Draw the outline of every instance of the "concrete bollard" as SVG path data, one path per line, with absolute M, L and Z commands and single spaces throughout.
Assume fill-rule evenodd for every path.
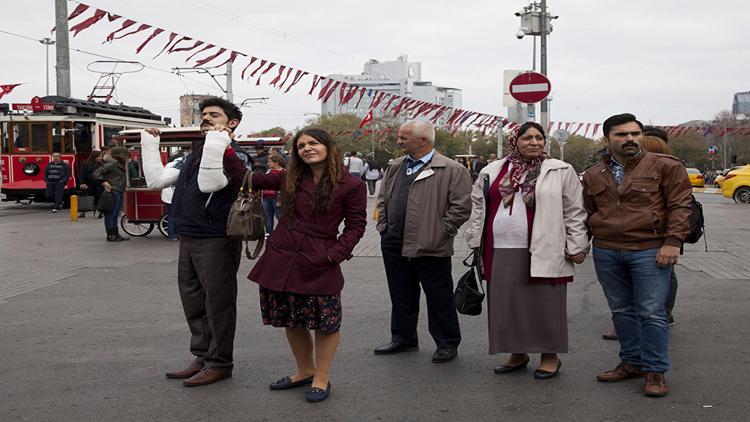
M 77 195 L 71 195 L 70 198 L 70 220 L 73 222 L 77 221 L 78 217 L 78 199 Z

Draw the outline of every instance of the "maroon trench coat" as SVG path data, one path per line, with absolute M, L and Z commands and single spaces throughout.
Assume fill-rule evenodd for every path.
M 343 261 L 349 259 L 355 246 L 363 235 L 367 224 L 366 217 L 366 186 L 360 179 L 345 172 L 330 202 L 330 206 L 326 211 L 312 212 L 315 187 L 311 174 L 304 177 L 295 201 L 296 218 L 290 219 L 283 215 L 266 243 L 265 251 L 248 275 L 248 279 L 269 290 L 309 295 L 332 295 L 339 294 L 345 282 L 339 264 Z M 256 174 L 252 178 L 252 188 L 260 190 L 280 190 L 285 180 L 285 174 Z M 339 229 L 343 220 L 345 228 L 339 237 Z

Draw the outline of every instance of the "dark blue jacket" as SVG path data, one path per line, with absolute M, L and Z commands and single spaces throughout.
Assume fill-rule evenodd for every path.
M 185 160 L 176 183 L 172 203 L 173 216 L 177 233 L 185 236 L 210 238 L 225 237 L 228 217 L 232 204 L 238 195 L 239 185 L 233 178 L 225 188 L 213 193 L 204 193 L 200 191 L 197 180 L 199 168 L 193 161 L 198 154 L 189 154 Z M 233 153 L 234 161 L 240 164 L 242 170 L 242 165 Z

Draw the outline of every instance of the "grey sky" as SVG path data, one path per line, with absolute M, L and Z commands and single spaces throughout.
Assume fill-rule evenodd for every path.
M 411 61 L 422 62 L 422 78 L 441 85 L 463 88 L 463 108 L 485 113 L 505 115 L 501 96 L 502 70 L 531 68 L 532 38 L 516 39 L 519 21 L 513 14 L 529 2 L 521 0 L 491 1 L 399 1 L 357 2 L 338 0 L 313 2 L 297 0 L 275 1 L 247 1 L 225 0 L 212 5 L 206 0 L 147 1 L 143 0 L 115 1 L 91 0 L 86 3 L 136 20 L 249 54 L 319 74 L 361 72 L 363 63 L 370 58 L 385 61 L 406 53 Z M 750 90 L 750 53 L 747 42 L 748 2 L 736 0 L 622 1 L 548 0 L 551 13 L 558 15 L 549 44 L 549 76 L 553 85 L 551 121 L 600 122 L 609 115 L 625 111 L 634 113 L 647 123 L 670 125 L 697 119 L 710 119 L 716 112 L 730 108 L 734 92 Z M 130 105 L 141 105 L 178 122 L 178 97 L 184 93 L 219 94 L 218 89 L 207 76 L 194 75 L 181 79 L 167 72 L 147 69 L 139 73 L 123 76 L 118 87 L 118 99 Z M 308 93 L 309 76 L 287 94 L 240 80 L 238 70 L 234 82 L 236 102 L 249 97 L 270 97 L 268 103 L 245 108 L 241 133 L 277 126 L 294 129 L 321 108 Z M 26 82 L 1 101 L 26 103 L 33 95 L 45 95 L 44 47 L 38 43 L 0 33 L 3 49 L 0 83 Z M 136 60 L 162 70 L 183 64 L 184 54 L 151 59 L 167 39 L 163 34 L 138 55 L 133 54 L 146 33 L 102 45 L 105 35 L 120 26 L 116 23 L 100 22 L 71 40 L 71 47 L 128 60 Z M 54 20 L 54 0 L 4 1 L 0 29 L 37 38 L 48 36 Z M 71 51 L 73 95 L 85 98 L 96 78 L 84 69 L 95 57 Z M 77 5 L 69 2 L 69 11 Z

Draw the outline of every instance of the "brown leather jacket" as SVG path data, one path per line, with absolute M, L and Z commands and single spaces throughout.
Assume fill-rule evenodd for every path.
M 588 225 L 594 237 L 594 246 L 617 250 L 641 250 L 660 247 L 666 244 L 680 247 L 689 232 L 689 218 L 691 211 L 691 198 L 692 188 L 684 166 L 676 157 L 642 151 L 639 156 L 630 158 L 624 163 L 625 167 L 624 177 L 618 191 L 610 165 L 609 156 L 605 156 L 600 162 L 586 170 L 583 177 L 584 193 L 584 204 L 589 214 Z

